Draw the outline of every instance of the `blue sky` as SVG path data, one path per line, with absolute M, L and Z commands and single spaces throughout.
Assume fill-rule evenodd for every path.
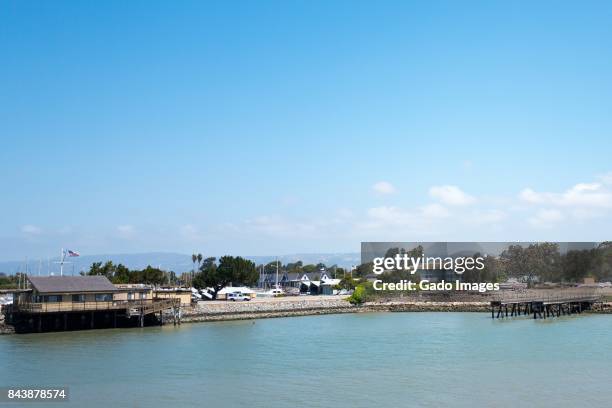
M 356 1 L 118 2 L 5 2 L 0 9 L 0 186 L 0 260 L 45 257 L 66 246 L 89 254 L 118 252 L 173 251 L 254 255 L 305 252 L 358 251 L 362 240 L 414 241 L 451 240 L 606 240 L 612 227 L 612 55 L 612 5 L 608 2 L 360 2 Z

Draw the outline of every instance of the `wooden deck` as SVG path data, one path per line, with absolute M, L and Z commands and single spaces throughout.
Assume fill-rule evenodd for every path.
M 49 313 L 77 312 L 94 311 L 125 311 L 127 316 L 145 315 L 176 307 L 178 299 L 157 299 L 153 300 L 111 301 L 87 302 L 60 302 L 30 303 L 14 304 L 12 307 L 12 313 L 26 313 L 30 314 Z

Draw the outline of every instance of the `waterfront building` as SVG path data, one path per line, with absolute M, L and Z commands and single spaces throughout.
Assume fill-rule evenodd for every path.
M 44 277 L 28 276 L 29 288 L 15 291 L 13 295 L 13 303 L 7 313 L 18 331 L 40 331 L 114 327 L 145 324 L 145 318 L 150 321 L 156 320 L 156 314 L 159 313 L 159 322 L 163 322 L 163 310 L 173 311 L 174 321 L 179 314 L 180 302 L 175 298 L 158 298 L 151 288 L 144 285 L 114 285 L 104 276 L 50 276 Z
M 186 306 L 190 305 L 192 300 L 192 293 L 191 289 L 187 288 L 177 287 L 164 287 L 160 288 L 154 288 L 153 293 L 154 298 L 159 299 L 178 299 L 181 305 Z
M 29 276 L 28 280 L 32 289 L 17 293 L 13 304 L 20 309 L 25 308 L 47 312 L 72 310 L 76 307 L 78 308 L 87 306 L 94 307 L 106 307 L 112 304 L 120 292 L 105 276 L 55 276 L 41 277 Z
M 116 300 L 152 300 L 154 297 L 153 287 L 151 285 L 139 284 L 115 284 L 116 288 L 120 291 L 115 297 Z

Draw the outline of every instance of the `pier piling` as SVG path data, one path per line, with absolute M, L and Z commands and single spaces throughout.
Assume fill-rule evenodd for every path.
M 505 294 L 495 300 L 491 301 L 491 319 L 499 318 L 520 316 L 522 314 L 526 316 L 533 314 L 534 319 L 543 319 L 565 315 L 580 314 L 585 310 L 591 309 L 592 305 L 599 300 L 599 296 L 592 290 L 564 290 L 560 291 L 544 291 L 534 294 Z M 510 316 L 508 311 L 510 307 Z M 497 314 L 494 313 L 497 308 Z

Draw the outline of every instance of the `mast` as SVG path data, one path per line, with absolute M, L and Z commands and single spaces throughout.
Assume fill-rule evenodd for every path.
M 58 263 L 60 266 L 60 276 L 63 276 L 63 267 L 65 263 L 72 263 L 70 262 L 65 261 L 66 252 L 63 247 L 61 250 L 60 259 L 60 261 L 53 263 Z
M 277 256 L 276 265 L 276 283 L 275 288 L 278 289 L 279 289 L 278 282 L 279 267 L 279 263 L 278 258 Z

